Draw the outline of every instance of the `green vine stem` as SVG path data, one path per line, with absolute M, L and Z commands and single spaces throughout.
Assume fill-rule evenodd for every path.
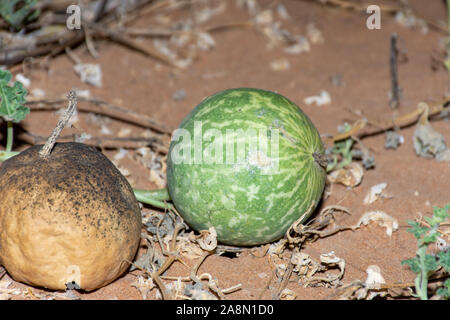
M 2 162 L 20 153 L 21 152 L 9 151 L 0 151 L 0 162 Z
M 428 296 L 427 292 L 428 286 L 428 276 L 426 267 L 425 263 L 427 246 L 421 246 L 417 252 L 417 255 L 419 259 L 419 263 L 421 270 L 421 271 L 417 276 L 415 280 L 416 293 L 418 297 L 422 300 L 428 300 Z
M 11 152 L 12 151 L 13 141 L 13 122 L 11 121 L 7 121 L 7 139 L 6 150 L 7 152 Z
M 152 190 L 132 189 L 138 201 L 143 203 L 148 204 L 161 209 L 173 209 L 173 205 L 166 202 L 170 200 L 170 198 L 167 188 Z

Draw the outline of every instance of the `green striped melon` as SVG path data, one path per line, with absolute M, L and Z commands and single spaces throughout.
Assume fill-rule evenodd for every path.
M 169 194 L 176 208 L 188 224 L 196 230 L 206 230 L 213 226 L 216 230 L 218 242 L 233 245 L 257 245 L 273 241 L 282 237 L 293 222 L 301 218 L 302 223 L 313 212 L 322 195 L 326 179 L 324 147 L 317 130 L 311 121 L 299 107 L 281 95 L 265 90 L 246 88 L 240 88 L 222 91 L 205 99 L 183 120 L 180 126 L 173 134 L 168 156 L 167 174 Z

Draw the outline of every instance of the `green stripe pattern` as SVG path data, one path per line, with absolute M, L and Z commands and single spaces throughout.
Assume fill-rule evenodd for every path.
M 219 241 L 225 244 L 247 246 L 267 243 L 281 238 L 293 222 L 301 218 L 304 222 L 313 211 L 320 199 L 325 185 L 326 172 L 313 158 L 313 153 L 324 154 L 324 147 L 317 130 L 311 121 L 298 106 L 279 94 L 269 91 L 247 88 L 239 88 L 222 91 L 205 99 L 183 120 L 179 128 L 182 134 L 178 135 L 174 134 L 169 151 L 167 173 L 169 194 L 176 208 L 189 225 L 199 231 L 215 227 Z

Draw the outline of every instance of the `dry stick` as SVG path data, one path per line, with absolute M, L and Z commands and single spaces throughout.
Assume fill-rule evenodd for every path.
M 397 45 L 397 34 L 392 32 L 391 37 L 390 57 L 391 85 L 391 95 L 389 103 L 392 109 L 396 109 L 399 107 L 400 91 L 401 90 L 398 86 L 397 60 L 397 52 L 398 54 Z
M 241 22 L 222 24 L 218 25 L 205 28 L 205 29 L 186 31 L 180 30 L 182 31 L 176 31 L 163 29 L 141 28 L 127 28 L 122 31 L 129 36 L 150 37 L 170 37 L 174 35 L 178 35 L 195 33 L 200 32 L 206 32 L 210 33 L 219 32 L 229 29 L 251 27 L 253 23 L 246 21 Z
M 107 31 L 107 37 L 111 40 L 136 51 L 143 54 L 148 57 L 151 57 L 164 63 L 172 67 L 179 68 L 181 67 L 175 63 L 164 55 L 160 53 L 153 49 L 148 48 L 144 48 L 144 47 L 136 43 L 131 39 L 124 35 L 116 32 Z
M 162 266 L 158 270 L 151 273 L 151 276 L 160 289 L 162 296 L 164 300 L 173 299 L 173 297 L 171 293 L 167 291 L 167 289 L 159 276 L 163 273 L 172 265 L 172 263 L 178 260 L 183 264 L 186 265 L 182 260 L 173 253 L 176 251 L 176 238 L 179 231 L 185 227 L 182 225 L 177 225 L 175 226 L 171 241 L 171 245 L 170 252 L 166 253 L 159 234 L 159 228 L 163 219 L 158 220 L 156 235 L 163 253 L 164 254 L 169 256 L 164 262 Z
M 85 144 L 97 147 L 119 149 L 119 148 L 136 149 L 140 148 L 144 146 L 152 146 L 155 150 L 157 152 L 165 156 L 168 152 L 168 147 L 161 142 L 158 138 L 154 137 L 150 138 L 136 137 L 124 137 L 94 136 L 90 136 L 82 141 Z M 34 134 L 24 129 L 23 135 L 20 136 L 20 139 L 32 145 L 38 144 L 42 141 L 44 141 L 48 138 L 38 135 Z M 67 140 L 74 141 L 74 135 L 66 135 L 58 137 L 61 140 Z
M 364 13 L 369 5 L 370 4 L 361 4 L 348 1 L 340 0 L 315 0 L 316 3 L 327 5 L 332 5 L 345 9 L 349 9 L 357 11 L 364 11 Z M 401 10 L 399 9 L 401 8 L 397 7 L 388 5 L 384 5 L 378 4 L 381 10 L 390 13 L 395 13 Z
M 190 276 L 191 279 L 196 283 L 201 283 L 201 279 L 196 275 L 201 265 L 208 256 L 212 253 L 208 251 L 203 254 L 203 255 L 191 271 Z M 215 285 L 211 285 L 211 281 L 208 281 L 208 287 L 218 295 L 221 300 L 225 300 L 226 299 L 224 295 L 220 289 Z
M 13 51 L 25 51 L 11 56 L 5 51 L 0 57 L 0 64 L 11 65 L 18 63 L 29 57 L 33 57 L 47 55 L 53 57 L 65 51 L 66 47 L 73 47 L 81 43 L 86 39 L 86 35 L 89 37 L 105 37 L 105 32 L 101 30 L 107 30 L 111 28 L 111 23 L 114 22 L 115 17 L 114 12 L 109 12 L 106 14 L 102 14 L 97 22 L 87 24 L 83 24 L 83 29 L 89 29 L 88 31 L 78 30 L 67 30 L 61 35 L 55 38 L 53 42 L 43 45 L 39 42 L 36 42 L 38 46 L 29 51 L 28 48 L 19 48 Z M 135 11 L 141 9 L 138 4 L 129 11 Z M 88 38 L 88 50 L 90 45 Z M 48 41 L 44 41 L 45 44 Z
M 418 108 L 414 111 L 404 115 L 388 120 L 380 122 L 374 121 L 370 121 L 366 119 L 360 119 L 356 121 L 351 130 L 344 133 L 338 134 L 328 139 L 333 142 L 349 138 L 349 137 L 358 135 L 359 137 L 383 133 L 387 130 L 391 129 L 395 127 L 404 127 L 412 124 L 417 121 L 417 119 L 426 109 L 424 104 L 419 104 Z M 446 105 L 450 103 L 450 98 L 446 98 L 440 103 L 432 107 L 428 107 L 428 115 L 431 116 L 435 115 L 448 108 L 450 108 Z M 367 124 L 374 125 L 375 129 L 364 131 L 366 132 L 360 132 L 365 128 Z
M 39 152 L 39 157 L 45 158 L 49 156 L 52 149 L 56 141 L 62 130 L 67 124 L 69 120 L 75 112 L 77 103 L 77 99 L 75 91 L 71 90 L 68 95 L 69 103 L 68 107 L 59 121 L 56 126 L 52 133 L 45 144 Z
M 78 106 L 78 110 L 84 112 L 92 112 L 106 115 L 112 118 L 131 123 L 143 127 L 148 128 L 160 133 L 171 134 L 172 130 L 165 125 L 160 123 L 148 116 L 119 106 L 113 105 L 102 100 L 93 98 L 84 98 L 80 97 L 77 102 L 87 102 L 94 105 L 96 108 L 88 107 L 81 105 Z M 53 105 L 65 102 L 65 99 L 55 99 L 51 100 L 46 99 L 42 100 L 30 100 L 25 103 L 31 110 L 56 110 L 60 108 Z

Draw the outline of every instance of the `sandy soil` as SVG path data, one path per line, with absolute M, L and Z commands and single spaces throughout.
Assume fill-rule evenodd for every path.
M 357 112 L 372 120 L 390 119 L 393 113 L 388 103 L 388 93 L 390 89 L 389 54 L 391 32 L 396 32 L 399 37 L 399 49 L 408 59 L 399 64 L 399 83 L 403 91 L 399 113 L 403 114 L 414 110 L 420 101 L 437 102 L 450 90 L 449 73 L 443 68 L 431 69 L 431 56 L 434 51 L 441 51 L 440 41 L 446 35 L 432 28 L 426 33 L 399 25 L 390 14 L 382 13 L 381 30 L 368 30 L 365 26 L 367 15 L 305 1 L 282 0 L 290 16 L 289 20 L 282 20 L 275 15 L 292 34 L 306 34 L 307 23 L 314 23 L 322 33 L 325 41 L 321 44 L 312 44 L 309 52 L 296 55 L 285 54 L 282 47 L 268 48 L 268 39 L 252 28 L 233 28 L 214 33 L 215 47 L 208 52 L 200 52 L 196 61 L 185 70 L 178 70 L 131 50 L 107 41 L 95 42 L 100 57 L 94 60 L 83 46 L 73 51 L 82 61 L 100 63 L 103 74 L 103 87 L 97 88 L 82 83 L 73 70 L 73 63 L 65 54 L 50 61 L 48 70 L 32 69 L 27 75 L 31 80 L 31 88 L 40 88 L 46 91 L 48 97 L 59 97 L 66 94 L 70 88 L 90 89 L 91 95 L 149 116 L 173 129 L 177 127 L 183 118 L 205 97 L 223 89 L 234 87 L 256 87 L 279 92 L 298 104 L 309 116 L 322 134 L 336 134 L 338 125 L 358 119 Z M 321 208 L 336 204 L 349 208 L 351 215 L 336 215 L 339 225 L 354 224 L 368 210 L 381 210 L 396 218 L 400 229 L 388 237 L 385 229 L 373 223 L 354 231 L 345 231 L 304 246 L 303 250 L 317 260 L 320 254 L 332 251 L 347 262 L 343 283 L 366 279 L 366 270 L 369 265 L 378 265 L 387 283 L 413 281 L 415 275 L 400 261 L 415 256 L 416 242 L 412 235 L 406 232 L 407 220 L 415 218 L 418 214 L 431 215 L 433 206 L 442 206 L 449 202 L 450 164 L 417 157 L 413 148 L 412 137 L 415 126 L 401 130 L 405 142 L 396 150 L 384 150 L 385 138 L 383 134 L 365 138 L 363 142 L 370 150 L 376 161 L 376 168 L 364 171 L 363 183 L 352 190 L 340 185 L 334 185 L 330 196 L 321 203 Z M 222 289 L 241 283 L 243 289 L 227 295 L 228 299 L 257 299 L 271 276 L 272 270 L 267 257 L 258 257 L 248 251 L 235 257 L 209 256 L 198 272 L 209 272 L 217 279 Z M 75 293 L 83 299 L 142 299 L 140 292 L 132 285 L 140 271 L 132 271 L 107 286 L 90 293 Z M 29 131 L 45 137 L 51 131 L 58 117 L 54 112 L 31 112 L 22 125 Z M 409 0 L 410 5 L 425 19 L 436 22 L 446 19 L 443 1 L 429 1 Z M 152 189 L 158 187 L 148 179 L 148 170 L 136 161 L 125 159 L 118 163 L 130 172 L 129 178 L 134 187 Z M 296 293 L 298 299 L 328 299 L 334 293 L 334 288 L 305 288 L 298 284 L 293 276 L 287 287 Z M 205 24 L 209 26 L 246 21 L 248 14 L 230 1 L 224 12 Z M 385 181 L 392 198 L 383 198 L 368 206 L 363 204 L 364 197 L 370 187 Z M 328 91 L 332 100 L 331 104 L 322 106 L 307 105 L 302 101 L 306 97 L 317 94 L 322 90 Z M 100 129 L 88 123 L 86 114 L 80 114 L 75 131 L 100 135 Z M 143 129 L 112 119 L 108 126 L 115 136 L 122 127 L 129 127 L 133 134 L 141 134 Z M 433 121 L 432 126 L 450 142 L 450 127 L 445 120 Z M 176 261 L 166 275 L 188 276 L 190 269 Z M 280 58 L 288 59 L 290 66 L 287 70 L 273 71 L 269 63 Z M 156 16 L 148 15 L 134 22 L 132 26 L 147 26 Z M 180 100 L 173 100 L 173 93 L 184 89 L 185 97 Z M 329 80 L 335 74 L 340 75 L 342 82 L 339 87 Z M 262 296 L 263 300 L 273 298 L 267 289 Z M 15 281 L 11 287 L 22 288 L 28 287 Z M 117 151 L 109 150 L 104 152 L 112 158 Z M 143 45 L 151 46 L 151 40 L 140 40 Z M 156 288 L 149 295 L 149 299 L 155 299 Z M 186 264 L 193 265 L 193 261 L 186 260 Z M 260 1 L 266 6 L 270 1 Z M 33 287 L 33 292 L 43 292 Z M 177 13 L 186 16 L 188 12 Z

